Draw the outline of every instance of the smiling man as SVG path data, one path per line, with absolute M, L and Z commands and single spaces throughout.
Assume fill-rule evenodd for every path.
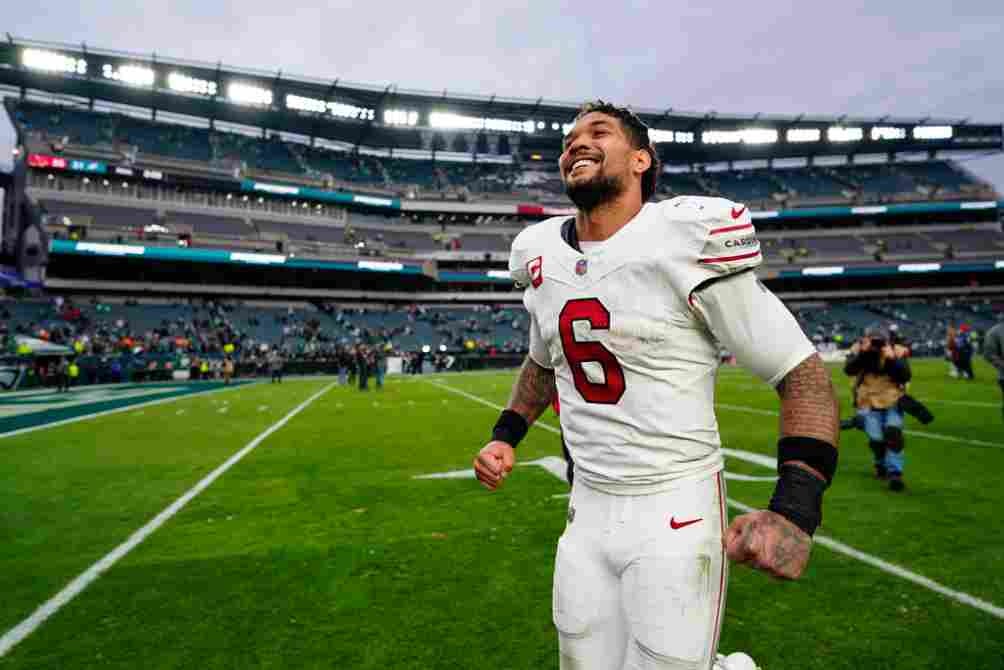
M 839 412 L 829 373 L 790 313 L 756 278 L 752 270 L 761 263 L 760 249 L 747 207 L 720 198 L 680 197 L 652 204 L 660 167 L 645 125 L 631 111 L 598 101 L 582 108 L 565 140 L 559 166 L 568 196 L 578 209 L 575 217 L 549 219 L 522 231 L 513 242 L 509 268 L 515 281 L 525 288 L 524 303 L 530 315 L 530 347 L 508 404 L 473 464 L 478 480 L 495 491 L 513 468 L 516 446 L 556 393 L 561 402 L 561 428 L 576 466 L 567 525 L 557 547 L 553 603 L 562 669 L 752 668 L 747 655 L 716 656 L 727 583 L 727 557 L 783 579 L 797 579 L 807 566 L 813 533 L 821 520 L 822 496 L 836 470 Z M 745 514 L 727 524 L 721 445 L 713 403 L 720 345 L 779 392 L 781 407 L 777 486 L 768 509 Z

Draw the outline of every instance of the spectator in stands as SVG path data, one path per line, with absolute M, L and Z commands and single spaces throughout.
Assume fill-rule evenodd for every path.
M 998 381 L 1003 394 L 1004 392 L 1004 321 L 1002 321 L 987 331 L 983 344 L 983 353 L 988 362 L 996 368 L 998 372 Z M 1004 405 L 1002 405 L 1002 415 L 1004 415 Z
M 904 490 L 903 473 L 904 459 L 903 414 L 897 405 L 904 394 L 904 387 L 911 377 L 906 348 L 880 335 L 868 334 L 853 345 L 844 368 L 845 374 L 856 377 L 853 393 L 858 416 L 863 420 L 873 454 L 876 477 L 887 480 L 892 491 Z

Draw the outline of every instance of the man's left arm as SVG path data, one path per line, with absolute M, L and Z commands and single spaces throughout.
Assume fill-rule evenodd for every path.
M 781 412 L 778 451 L 778 483 L 768 509 L 742 515 L 733 520 L 723 539 L 730 558 L 780 578 L 793 579 L 801 575 L 807 563 L 811 547 L 811 536 L 821 521 L 822 496 L 836 470 L 839 429 L 839 406 L 829 373 L 818 354 L 786 307 L 750 273 L 745 273 L 720 278 L 696 289 L 690 303 L 715 337 L 735 354 L 739 362 L 777 389 L 781 402 Z

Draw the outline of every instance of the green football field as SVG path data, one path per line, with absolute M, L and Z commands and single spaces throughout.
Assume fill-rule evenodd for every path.
M 391 378 L 383 390 L 363 393 L 318 379 L 256 384 L 183 397 L 0 439 L 0 668 L 194 668 L 557 669 L 556 636 L 550 620 L 552 566 L 556 540 L 564 528 L 567 485 L 542 466 L 519 466 L 500 491 L 490 494 L 471 478 L 415 476 L 468 470 L 508 393 L 514 372 Z M 928 427 L 908 419 L 906 492 L 894 494 L 872 478 L 867 438 L 860 432 L 844 432 L 838 477 L 826 497 L 825 516 L 808 572 L 798 583 L 781 583 L 739 566 L 732 569 L 720 650 L 746 650 L 764 669 L 1004 668 L 1004 434 L 1000 390 L 990 368 L 980 362 L 975 383 L 949 379 L 943 362 L 915 362 L 912 392 L 938 416 Z M 778 402 L 774 391 L 737 368 L 725 368 L 719 377 L 718 413 L 729 473 L 753 477 L 727 481 L 732 513 L 767 504 L 771 470 L 755 457 L 774 455 Z M 533 429 L 517 453 L 522 462 L 560 455 L 558 435 L 545 428 Z M 849 383 L 835 370 L 846 416 Z M 558 425 L 550 411 L 539 423 Z

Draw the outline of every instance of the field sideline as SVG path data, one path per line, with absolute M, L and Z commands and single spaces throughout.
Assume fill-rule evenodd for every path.
M 470 479 L 415 479 L 419 475 L 466 470 L 508 394 L 512 372 L 391 379 L 382 392 L 360 393 L 319 378 L 250 385 L 222 394 L 192 395 L 0 440 L 0 594 L 0 636 L 7 636 L 46 602 L 222 467 L 231 463 L 145 535 L 8 651 L 0 656 L 0 668 L 192 668 L 557 668 L 555 636 L 550 621 L 550 580 L 555 542 L 564 525 L 567 486 L 542 467 L 519 467 L 500 492 L 491 495 Z M 778 583 L 739 567 L 732 570 L 721 649 L 747 651 L 765 668 L 1002 668 L 1004 643 L 1004 542 L 995 531 L 1002 497 L 998 474 L 1004 464 L 1004 432 L 996 377 L 981 361 L 975 382 L 950 380 L 941 361 L 915 361 L 912 391 L 938 415 L 930 427 L 908 420 L 906 492 L 896 496 L 872 479 L 864 434 L 844 432 L 839 475 L 826 500 L 823 535 L 942 586 L 942 593 L 818 542 L 809 571 L 800 583 Z M 738 369 L 724 368 L 719 378 L 718 414 L 727 457 L 729 496 L 736 507 L 765 505 L 771 487 L 760 459 L 774 455 L 777 401 L 774 391 Z M 559 455 L 558 437 L 547 429 L 533 430 L 518 451 L 521 462 Z M 834 371 L 847 414 L 848 380 Z M 558 425 L 550 413 L 541 422 Z

